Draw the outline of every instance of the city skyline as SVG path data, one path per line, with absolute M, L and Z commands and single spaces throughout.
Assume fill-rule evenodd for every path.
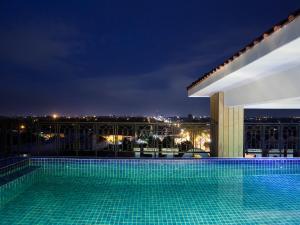
M 215 66 L 300 6 L 298 1 L 284 2 L 280 1 L 264 2 L 253 1 L 245 8 L 243 2 L 205 2 L 191 1 L 189 5 L 179 1 L 151 2 L 136 2 L 130 6 L 121 1 L 92 1 L 85 3 L 73 2 L 72 4 L 65 2 L 38 3 L 33 1 L 17 1 L 13 3 L 9 1 L 1 1 L 0 6 L 1 23 L 0 60 L 0 70 L 2 87 L 0 91 L 0 115 L 40 115 L 56 113 L 63 115 L 147 115 L 183 116 L 190 113 L 194 115 L 209 115 L 209 99 L 188 98 L 185 87 L 202 74 Z M 246 115 L 299 116 L 299 110 L 246 110 Z

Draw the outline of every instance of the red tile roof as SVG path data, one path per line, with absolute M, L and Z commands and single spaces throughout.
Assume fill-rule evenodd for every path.
M 275 32 L 279 30 L 284 26 L 288 24 L 293 21 L 296 17 L 300 16 L 300 9 L 298 9 L 298 10 L 291 14 L 287 18 L 273 26 L 272 28 L 268 30 L 258 37 L 248 44 L 247 46 L 240 50 L 228 59 L 223 63 L 219 65 L 210 71 L 206 73 L 201 77 L 188 86 L 187 89 L 188 90 L 192 88 L 200 83 L 209 77 L 217 71 L 222 68 L 226 65 L 252 48 L 257 44 L 259 43 L 267 37 L 271 35 Z

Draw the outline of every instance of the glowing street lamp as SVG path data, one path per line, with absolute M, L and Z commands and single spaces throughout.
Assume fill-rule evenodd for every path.
M 52 117 L 53 119 L 57 119 L 58 117 L 58 115 L 57 114 L 53 114 Z

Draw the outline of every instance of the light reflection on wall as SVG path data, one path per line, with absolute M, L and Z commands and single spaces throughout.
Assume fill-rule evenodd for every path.
M 41 132 L 40 135 L 41 138 L 43 138 L 43 140 L 48 141 L 51 139 L 54 139 L 52 138 L 56 137 L 56 133 L 47 133 Z M 64 133 L 60 133 L 58 134 L 59 138 L 65 138 L 65 134 Z
M 121 144 L 125 137 L 126 138 L 130 140 L 134 139 L 130 136 L 116 135 L 106 135 L 108 136 L 103 136 L 103 137 L 106 141 L 107 142 L 111 144 Z
M 184 142 L 189 141 L 194 145 L 194 148 L 203 150 L 208 151 L 210 150 L 209 146 L 211 141 L 210 134 L 208 131 L 202 131 L 196 134 L 192 134 L 192 132 L 185 129 L 181 129 L 179 136 L 174 139 L 175 143 L 176 144 L 178 145 Z M 194 140 L 193 138 L 194 136 Z

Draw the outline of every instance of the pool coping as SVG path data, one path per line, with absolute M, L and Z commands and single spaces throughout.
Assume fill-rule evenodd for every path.
M 121 160 L 126 160 L 131 161 L 129 160 L 136 161 L 156 161 L 154 160 L 161 161 L 184 161 L 188 160 L 193 161 L 234 161 L 232 160 L 239 161 L 300 161 L 300 157 L 298 158 L 277 157 L 271 157 L 251 158 L 245 158 L 241 157 L 235 158 L 220 158 L 216 157 L 202 158 L 141 158 L 121 157 L 116 158 L 112 157 L 98 157 L 100 158 L 94 157 L 80 157 L 68 156 L 64 157 L 60 156 L 51 156 L 47 157 L 43 156 L 39 157 L 40 156 L 32 156 L 34 157 L 29 157 L 29 160 L 34 159 L 56 159 L 83 160 L 116 160 L 114 161 Z

